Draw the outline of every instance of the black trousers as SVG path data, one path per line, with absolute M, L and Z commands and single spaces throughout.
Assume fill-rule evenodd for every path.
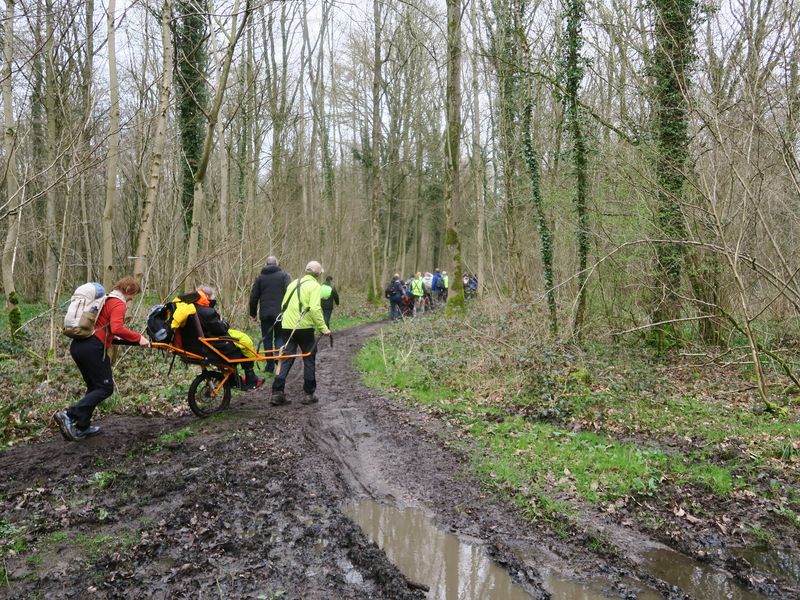
M 80 401 L 67 409 L 67 413 L 76 423 L 78 429 L 82 430 L 89 427 L 94 410 L 101 402 L 112 395 L 114 390 L 114 385 L 110 359 L 102 344 L 93 334 L 90 338 L 73 340 L 70 346 L 70 352 L 87 386 L 87 391 Z
M 314 393 L 316 389 L 315 367 L 316 353 L 314 329 L 296 329 L 293 334 L 291 330 L 283 330 L 283 339 L 289 339 L 284 350 L 284 354 L 297 354 L 298 347 L 304 353 L 311 352 L 310 356 L 303 358 L 304 371 L 303 376 L 303 390 L 308 394 Z M 280 365 L 276 369 L 276 377 L 272 384 L 272 391 L 283 391 L 285 387 L 285 382 L 292 367 L 295 359 L 289 358 L 280 361 Z
M 327 327 L 330 328 L 330 323 L 333 310 L 333 306 L 329 307 L 324 307 L 322 308 L 324 321 Z
M 276 323 L 276 316 L 268 316 L 260 318 L 263 348 L 266 350 L 271 350 L 282 347 L 283 342 L 282 335 L 282 331 L 279 323 Z M 275 362 L 270 360 L 265 362 L 265 370 L 270 373 L 274 372 Z

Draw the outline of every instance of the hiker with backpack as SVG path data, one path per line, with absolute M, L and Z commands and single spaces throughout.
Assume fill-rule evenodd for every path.
M 391 321 L 399 320 L 402 319 L 402 304 L 404 293 L 403 283 L 402 282 L 399 273 L 395 273 L 391 281 L 387 286 L 384 293 L 385 297 L 390 301 L 390 310 L 389 317 Z
M 170 326 L 175 332 L 176 338 L 180 335 L 177 345 L 187 351 L 205 356 L 212 352 L 199 338 L 231 337 L 244 342 L 241 347 L 229 340 L 221 340 L 210 342 L 214 348 L 230 359 L 255 358 L 246 348 L 252 345 L 252 340 L 244 333 L 230 328 L 227 322 L 222 319 L 216 308 L 216 289 L 207 285 L 200 285 L 195 289 L 196 295 L 185 294 L 173 300 L 175 307 Z M 263 379 L 256 376 L 254 369 L 254 360 L 240 363 L 244 371 L 244 378 L 240 382 L 240 387 L 245 390 L 251 390 L 260 387 L 263 383 Z M 209 357 L 214 358 L 212 353 Z
M 275 256 L 269 256 L 264 267 L 252 286 L 249 301 L 249 313 L 252 320 L 256 321 L 257 310 L 260 318 L 263 348 L 269 351 L 282 347 L 283 343 L 280 324 L 276 321 L 281 311 L 281 304 L 287 288 L 291 280 L 289 274 L 282 270 Z M 275 365 L 274 361 L 266 361 L 265 370 L 270 374 L 274 372 Z
M 332 282 L 333 280 L 332 276 L 328 275 L 325 279 L 325 283 L 321 285 L 320 292 L 321 302 L 321 306 L 323 313 L 323 317 L 326 325 L 329 329 L 332 313 L 334 306 L 339 304 L 340 300 L 338 292 Z
M 94 409 L 114 392 L 113 375 L 108 351 L 114 342 L 148 347 L 151 343 L 138 333 L 126 328 L 124 322 L 127 302 L 131 301 L 142 289 L 134 277 L 127 276 L 116 282 L 111 292 L 106 296 L 102 284 L 91 283 L 80 286 L 72 298 L 65 322 L 64 333 L 73 338 L 70 348 L 70 353 L 86 384 L 86 393 L 76 404 L 55 413 L 53 417 L 66 441 L 81 441 L 100 432 L 100 427 L 91 425 Z M 93 327 L 88 327 L 88 334 L 80 328 L 93 320 Z M 88 290 L 88 297 L 82 290 Z
M 321 306 L 319 277 L 325 271 L 320 263 L 312 260 L 306 266 L 304 276 L 293 281 L 289 286 L 283 299 L 281 321 L 282 333 L 285 343 L 282 354 L 293 355 L 297 353 L 298 347 L 303 354 L 311 353 L 303 359 L 303 390 L 305 395 L 302 404 L 312 404 L 319 401 L 315 393 L 316 389 L 315 363 L 316 357 L 316 343 L 315 334 L 330 335 L 330 331 L 324 320 Z M 278 406 L 290 403 L 285 394 L 285 383 L 294 362 L 294 358 L 280 359 L 276 371 L 276 376 L 272 384 L 271 405 Z
M 421 272 L 417 272 L 415 276 L 410 283 L 411 292 L 413 297 L 413 308 L 412 315 L 416 317 L 417 312 L 424 313 L 424 286 Z

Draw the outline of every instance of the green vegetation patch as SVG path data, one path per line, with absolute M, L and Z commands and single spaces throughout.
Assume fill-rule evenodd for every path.
M 397 394 L 446 420 L 455 430 L 453 444 L 465 439 L 475 455 L 475 466 L 485 484 L 509 496 L 535 515 L 567 514 L 572 500 L 612 506 L 632 496 L 655 494 L 666 484 L 695 487 L 723 499 L 739 489 L 756 489 L 760 470 L 767 464 L 791 471 L 796 465 L 796 442 L 800 437 L 800 426 L 788 417 L 754 413 L 749 404 L 727 400 L 718 390 L 731 384 L 722 377 L 698 384 L 697 377 L 671 376 L 673 370 L 638 346 L 609 347 L 597 344 L 583 348 L 550 346 L 537 342 L 524 325 L 498 316 L 472 314 L 464 321 L 437 316 L 387 327 L 357 354 L 356 363 L 368 385 Z M 798 512 L 798 500 L 782 488 L 773 492 L 782 501 L 778 507 L 789 519 Z

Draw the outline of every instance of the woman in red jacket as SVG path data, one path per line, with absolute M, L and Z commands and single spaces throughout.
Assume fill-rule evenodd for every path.
M 53 417 L 67 441 L 80 441 L 100 432 L 100 428 L 91 424 L 91 418 L 95 408 L 104 400 L 112 395 L 114 388 L 112 371 L 108 350 L 114 342 L 149 346 L 150 342 L 139 334 L 126 328 L 124 322 L 126 303 L 134 298 L 141 288 L 135 278 L 129 276 L 118 281 L 109 294 L 95 322 L 95 333 L 87 338 L 73 340 L 70 347 L 70 352 L 82 375 L 87 387 L 87 391 L 81 400 L 73 406 L 55 413 Z

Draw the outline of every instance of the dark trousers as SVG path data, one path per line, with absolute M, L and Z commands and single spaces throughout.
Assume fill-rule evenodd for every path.
M 279 323 L 276 324 L 276 316 L 267 316 L 260 319 L 261 327 L 263 349 L 270 350 L 280 348 L 283 343 L 282 331 Z M 269 361 L 265 362 L 265 370 L 270 373 L 274 372 L 275 366 L 275 361 Z
M 330 323 L 333 309 L 332 305 L 331 307 L 323 307 L 322 309 L 324 321 L 327 327 L 330 329 Z
M 290 330 L 283 330 L 283 337 L 289 340 L 283 353 L 289 355 L 297 354 L 298 347 L 304 354 L 311 351 L 311 355 L 303 358 L 304 371 L 303 376 L 303 390 L 308 394 L 313 394 L 316 389 L 315 367 L 316 351 L 314 329 L 296 329 L 293 334 Z M 292 367 L 295 359 L 290 358 L 281 360 L 272 385 L 272 391 L 283 391 L 285 387 L 285 382 Z
M 79 402 L 67 409 L 67 413 L 76 423 L 78 429 L 83 430 L 90 426 L 91 418 L 94 410 L 102 401 L 111 396 L 114 390 L 113 376 L 110 359 L 102 343 L 93 335 L 86 339 L 74 339 L 70 346 L 70 352 L 87 386 L 87 391 Z
M 392 296 L 390 299 L 390 320 L 402 319 L 402 311 L 401 306 L 402 296 Z

